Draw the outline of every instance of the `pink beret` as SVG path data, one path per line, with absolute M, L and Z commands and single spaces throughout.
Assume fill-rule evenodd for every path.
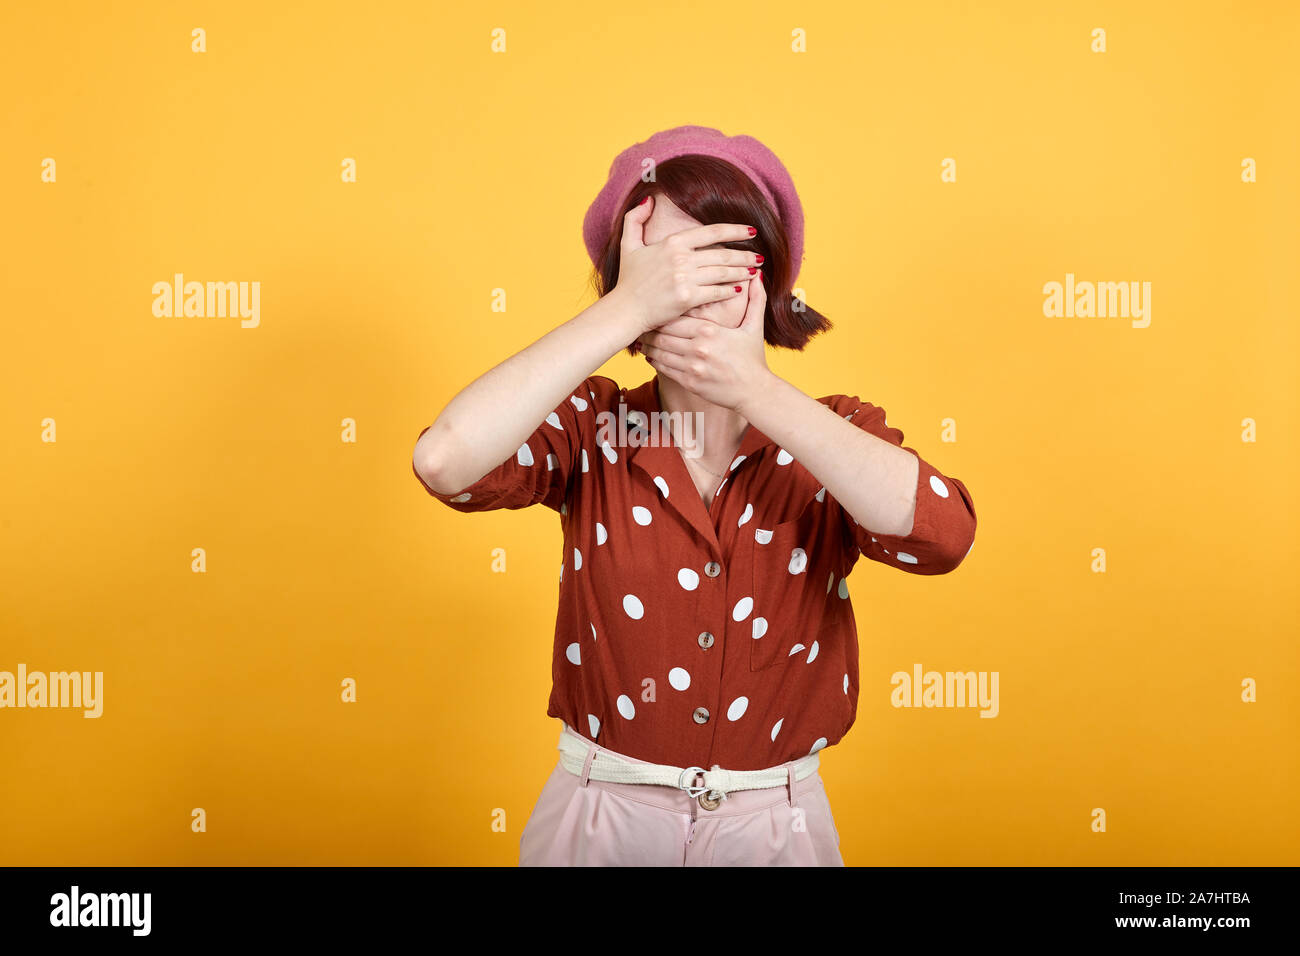
M 763 193 L 787 231 L 793 276 L 797 276 L 803 259 L 803 218 L 802 209 L 792 178 L 776 155 L 757 139 L 745 135 L 727 136 L 717 129 L 691 125 L 685 125 L 661 131 L 621 152 L 613 161 L 607 181 L 585 214 L 583 230 L 585 245 L 593 263 L 599 268 L 598 260 L 621 216 L 623 202 L 640 179 L 644 158 L 651 157 L 656 165 L 674 157 L 691 154 L 707 155 L 729 161 L 747 175 Z

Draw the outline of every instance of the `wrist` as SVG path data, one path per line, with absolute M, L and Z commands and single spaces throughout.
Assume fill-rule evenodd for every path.
M 608 309 L 611 320 L 618 324 L 621 333 L 626 332 L 626 345 L 650 329 L 648 316 L 636 297 L 624 292 L 617 286 L 598 301 L 604 303 Z
M 612 291 L 597 299 L 573 320 L 582 330 L 582 339 L 598 351 L 597 365 L 601 365 L 632 344 L 641 333 L 637 313 L 622 296 Z
M 785 381 L 765 366 L 744 391 L 733 410 L 750 422 L 762 417 L 763 409 L 767 401 L 774 397 L 777 386 Z

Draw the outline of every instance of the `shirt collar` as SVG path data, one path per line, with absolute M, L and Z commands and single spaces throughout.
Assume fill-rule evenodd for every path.
M 678 512 L 711 546 L 715 559 L 721 559 L 722 551 L 710 514 L 696 490 L 680 451 L 672 442 L 665 421 L 652 417 L 662 411 L 658 390 L 659 377 L 657 373 L 654 378 L 620 394 L 627 411 L 615 411 L 621 421 L 626 414 L 630 433 L 634 419 L 658 435 L 657 442 L 638 443 L 629 449 L 629 462 L 642 470 L 658 485 L 660 480 L 668 485 L 667 505 Z M 742 440 L 732 461 L 743 459 L 727 472 L 728 480 L 734 471 L 744 468 L 755 453 L 774 442 L 751 424 L 742 435 Z
M 633 388 L 625 390 L 623 399 L 629 412 L 637 411 L 646 415 L 645 422 L 651 421 L 650 416 L 663 411 L 659 396 L 659 377 L 657 373 L 653 378 Z M 665 443 L 670 440 L 660 422 L 660 444 L 643 444 L 632 449 L 631 459 L 635 461 L 642 455 L 648 456 L 642 465 L 661 464 L 665 457 L 680 456 L 676 448 Z M 775 446 L 776 442 L 750 423 L 742 435 L 741 442 L 732 460 L 742 457 L 748 458 L 767 446 Z

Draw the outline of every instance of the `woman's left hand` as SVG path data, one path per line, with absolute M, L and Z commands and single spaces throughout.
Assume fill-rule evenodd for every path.
M 748 303 L 740 325 L 730 329 L 712 320 L 682 315 L 637 338 L 650 365 L 657 371 L 708 401 L 727 408 L 735 409 L 756 393 L 770 373 L 765 361 L 764 324 L 766 294 L 759 271 L 749 280 Z

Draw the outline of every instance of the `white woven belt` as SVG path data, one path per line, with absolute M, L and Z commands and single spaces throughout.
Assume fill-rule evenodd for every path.
M 588 774 L 590 779 L 610 782 L 669 786 L 681 789 L 694 798 L 707 793 L 724 800 L 729 792 L 786 786 L 789 781 L 787 769 L 783 766 L 747 771 L 729 771 L 716 765 L 711 769 L 628 762 L 615 753 L 597 746 Z M 570 772 L 581 777 L 591 744 L 566 727 L 562 729 L 558 748 L 561 752 L 560 763 Z M 817 771 L 819 764 L 819 755 L 815 752 L 794 763 L 795 781 L 801 780 Z M 692 785 L 697 773 L 704 776 L 703 785 Z

